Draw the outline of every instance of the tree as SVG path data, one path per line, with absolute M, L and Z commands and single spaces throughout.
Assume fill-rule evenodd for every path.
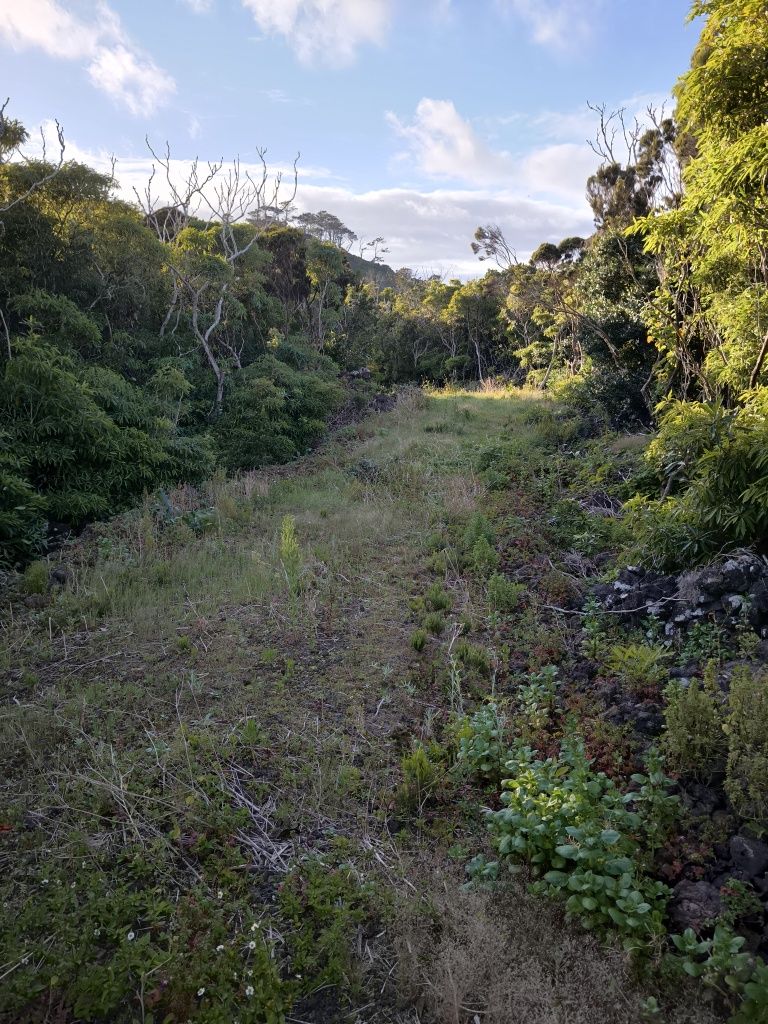
M 662 284 L 649 314 L 658 347 L 683 377 L 683 386 L 694 379 L 702 396 L 711 397 L 719 390 L 738 392 L 757 386 L 764 378 L 768 344 L 768 246 L 768 80 L 764 71 L 768 60 L 768 22 L 762 0 L 696 0 L 690 16 L 706 18 L 689 72 L 682 76 L 676 88 L 677 117 L 683 131 L 694 141 L 683 169 L 684 193 L 678 207 L 649 215 L 632 228 L 643 236 L 647 250 L 658 258 Z
M 255 175 L 236 158 L 225 170 L 223 162 L 209 163 L 204 167 L 195 159 L 186 175 L 177 181 L 168 145 L 160 155 L 147 143 L 154 160 L 151 176 L 143 193 L 135 192 L 147 222 L 167 248 L 167 265 L 173 281 L 173 294 L 161 332 L 167 328 L 175 314 L 184 314 L 215 378 L 216 388 L 213 410 L 215 417 L 221 414 L 227 370 L 225 359 L 227 354 L 238 360 L 235 348 L 225 345 L 224 354 L 217 343 L 225 320 L 227 302 L 233 292 L 238 275 L 261 234 L 257 226 L 262 210 L 285 210 L 294 200 L 297 185 L 296 166 L 290 195 L 281 197 L 282 179 L 280 173 L 270 178 L 264 150 L 258 150 L 261 169 Z M 172 202 L 163 205 L 154 189 L 158 165 Z M 201 214 L 206 219 L 198 225 Z
M 345 226 L 339 218 L 325 210 L 315 213 L 307 212 L 299 215 L 294 218 L 296 225 L 307 234 L 319 240 L 324 241 L 348 250 L 357 239 L 356 233 Z
M 504 270 L 509 268 L 517 263 L 517 258 L 514 249 L 507 243 L 502 230 L 498 225 L 488 224 L 476 228 L 471 248 L 480 261 L 492 259 L 500 269 Z

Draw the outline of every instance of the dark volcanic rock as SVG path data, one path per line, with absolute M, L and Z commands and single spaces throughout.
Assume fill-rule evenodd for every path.
M 714 885 L 703 881 L 694 882 L 685 880 L 680 882 L 674 887 L 670 913 L 670 917 L 673 923 L 682 930 L 690 927 L 698 933 L 720 913 L 721 899 L 719 891 Z
M 595 588 L 594 595 L 606 610 L 625 614 L 630 621 L 639 624 L 649 613 L 667 623 L 667 633 L 685 629 L 695 622 L 716 621 L 734 626 L 743 620 L 745 608 L 752 628 L 759 632 L 768 628 L 768 560 L 746 550 L 720 559 L 704 568 L 675 577 L 632 565 L 623 570 L 613 584 L 603 584 Z
M 748 878 L 754 878 L 764 873 L 768 867 L 768 845 L 750 836 L 736 835 L 730 840 L 730 853 L 734 866 L 744 872 Z

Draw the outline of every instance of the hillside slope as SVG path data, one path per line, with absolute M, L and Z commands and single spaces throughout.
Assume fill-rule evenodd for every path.
M 538 394 L 503 391 L 424 393 L 405 391 L 395 409 L 340 431 L 325 447 L 291 466 L 178 492 L 93 530 L 67 552 L 51 582 L 40 569 L 5 600 L 0 760 L 2 767 L 3 980 L 0 1013 L 3 1021 L 422 1021 L 637 1022 L 648 1018 L 625 955 L 565 923 L 559 907 L 531 896 L 512 879 L 493 894 L 461 890 L 466 861 L 489 848 L 480 805 L 499 806 L 492 779 L 474 776 L 466 756 L 467 718 L 493 695 L 510 698 L 525 679 L 570 656 L 580 623 L 553 609 L 569 600 L 569 580 L 550 566 L 559 556 L 547 519 L 557 495 L 558 420 Z M 713 1022 L 709 1010 L 692 1011 L 684 993 L 666 1004 L 665 1021 Z

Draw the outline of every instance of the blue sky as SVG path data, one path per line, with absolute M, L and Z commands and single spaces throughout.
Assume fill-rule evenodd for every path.
M 489 0 L 0 0 L 0 91 L 11 96 L 12 112 L 33 129 L 56 118 L 65 126 L 69 155 L 101 167 L 113 153 L 124 192 L 140 186 L 150 169 L 143 137 L 170 144 L 180 174 L 191 157 L 256 159 L 257 147 L 267 147 L 269 160 L 285 166 L 301 151 L 298 209 L 331 209 L 363 238 L 387 237 L 391 264 L 466 276 L 483 271 L 468 249 L 476 225 L 497 221 L 522 256 L 541 242 L 591 230 L 583 183 L 597 162 L 586 143 L 595 126 L 586 101 L 625 107 L 631 116 L 664 99 L 687 64 L 698 30 L 685 22 L 689 0 Z

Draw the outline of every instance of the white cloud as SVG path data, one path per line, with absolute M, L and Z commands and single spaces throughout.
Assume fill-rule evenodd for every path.
M 56 59 L 85 61 L 89 76 L 94 85 L 136 115 L 148 115 L 164 104 L 175 90 L 174 79 L 130 41 L 117 14 L 104 2 L 90 3 L 91 13 L 87 19 L 78 17 L 56 0 L 0 0 L 0 38 L 15 50 L 38 49 Z
M 297 206 L 302 210 L 330 209 L 364 239 L 384 235 L 390 250 L 385 259 L 393 267 L 408 266 L 420 271 L 441 273 L 446 276 L 470 277 L 484 274 L 488 267 L 472 256 L 469 245 L 479 223 L 499 223 L 521 259 L 526 259 L 543 240 L 559 241 L 570 235 L 588 235 L 592 229 L 592 218 L 586 203 L 576 205 L 520 196 L 514 192 L 483 189 L 439 189 L 431 191 L 397 188 L 356 193 L 344 188 L 307 184 L 299 187 Z
M 319 59 L 328 64 L 348 64 L 353 60 L 359 47 L 366 44 L 379 44 L 383 42 L 391 17 L 393 0 L 241 0 L 242 4 L 250 11 L 259 29 L 266 34 L 283 36 L 303 63 Z
M 409 123 L 404 122 L 391 112 L 386 115 L 387 121 L 408 144 L 410 153 L 405 155 L 413 157 L 419 170 L 431 177 L 467 181 L 477 184 L 503 180 L 511 175 L 513 165 L 508 153 L 492 151 L 477 134 L 470 122 L 462 118 L 452 101 L 423 98 L 418 103 L 413 120 Z
M 197 14 L 207 13 L 213 9 L 214 0 L 181 0 Z
M 583 203 L 586 179 L 596 168 L 597 159 L 587 143 L 561 142 L 532 149 L 517 158 L 506 151 L 493 149 L 479 136 L 471 124 L 460 115 L 451 101 L 424 98 L 418 103 L 413 121 L 405 123 L 390 112 L 385 116 L 399 136 L 407 141 L 410 151 L 397 157 L 401 161 L 406 160 L 426 177 L 464 182 L 476 187 L 495 185 L 527 195 L 536 195 L 579 203 Z
M 114 99 L 123 103 L 135 116 L 150 113 L 164 102 L 175 90 L 175 84 L 170 75 L 150 61 L 145 60 L 122 44 L 110 48 L 102 47 L 97 50 L 88 69 L 89 76 L 94 84 Z
M 508 8 L 529 27 L 534 41 L 544 46 L 562 50 L 572 49 L 583 44 L 592 33 L 595 21 L 598 16 L 603 0 L 497 0 L 503 8 Z
M 598 158 L 587 144 L 563 143 L 536 149 L 523 159 L 520 166 L 520 180 L 532 192 L 551 195 L 573 201 L 583 200 L 587 178 L 597 170 Z

